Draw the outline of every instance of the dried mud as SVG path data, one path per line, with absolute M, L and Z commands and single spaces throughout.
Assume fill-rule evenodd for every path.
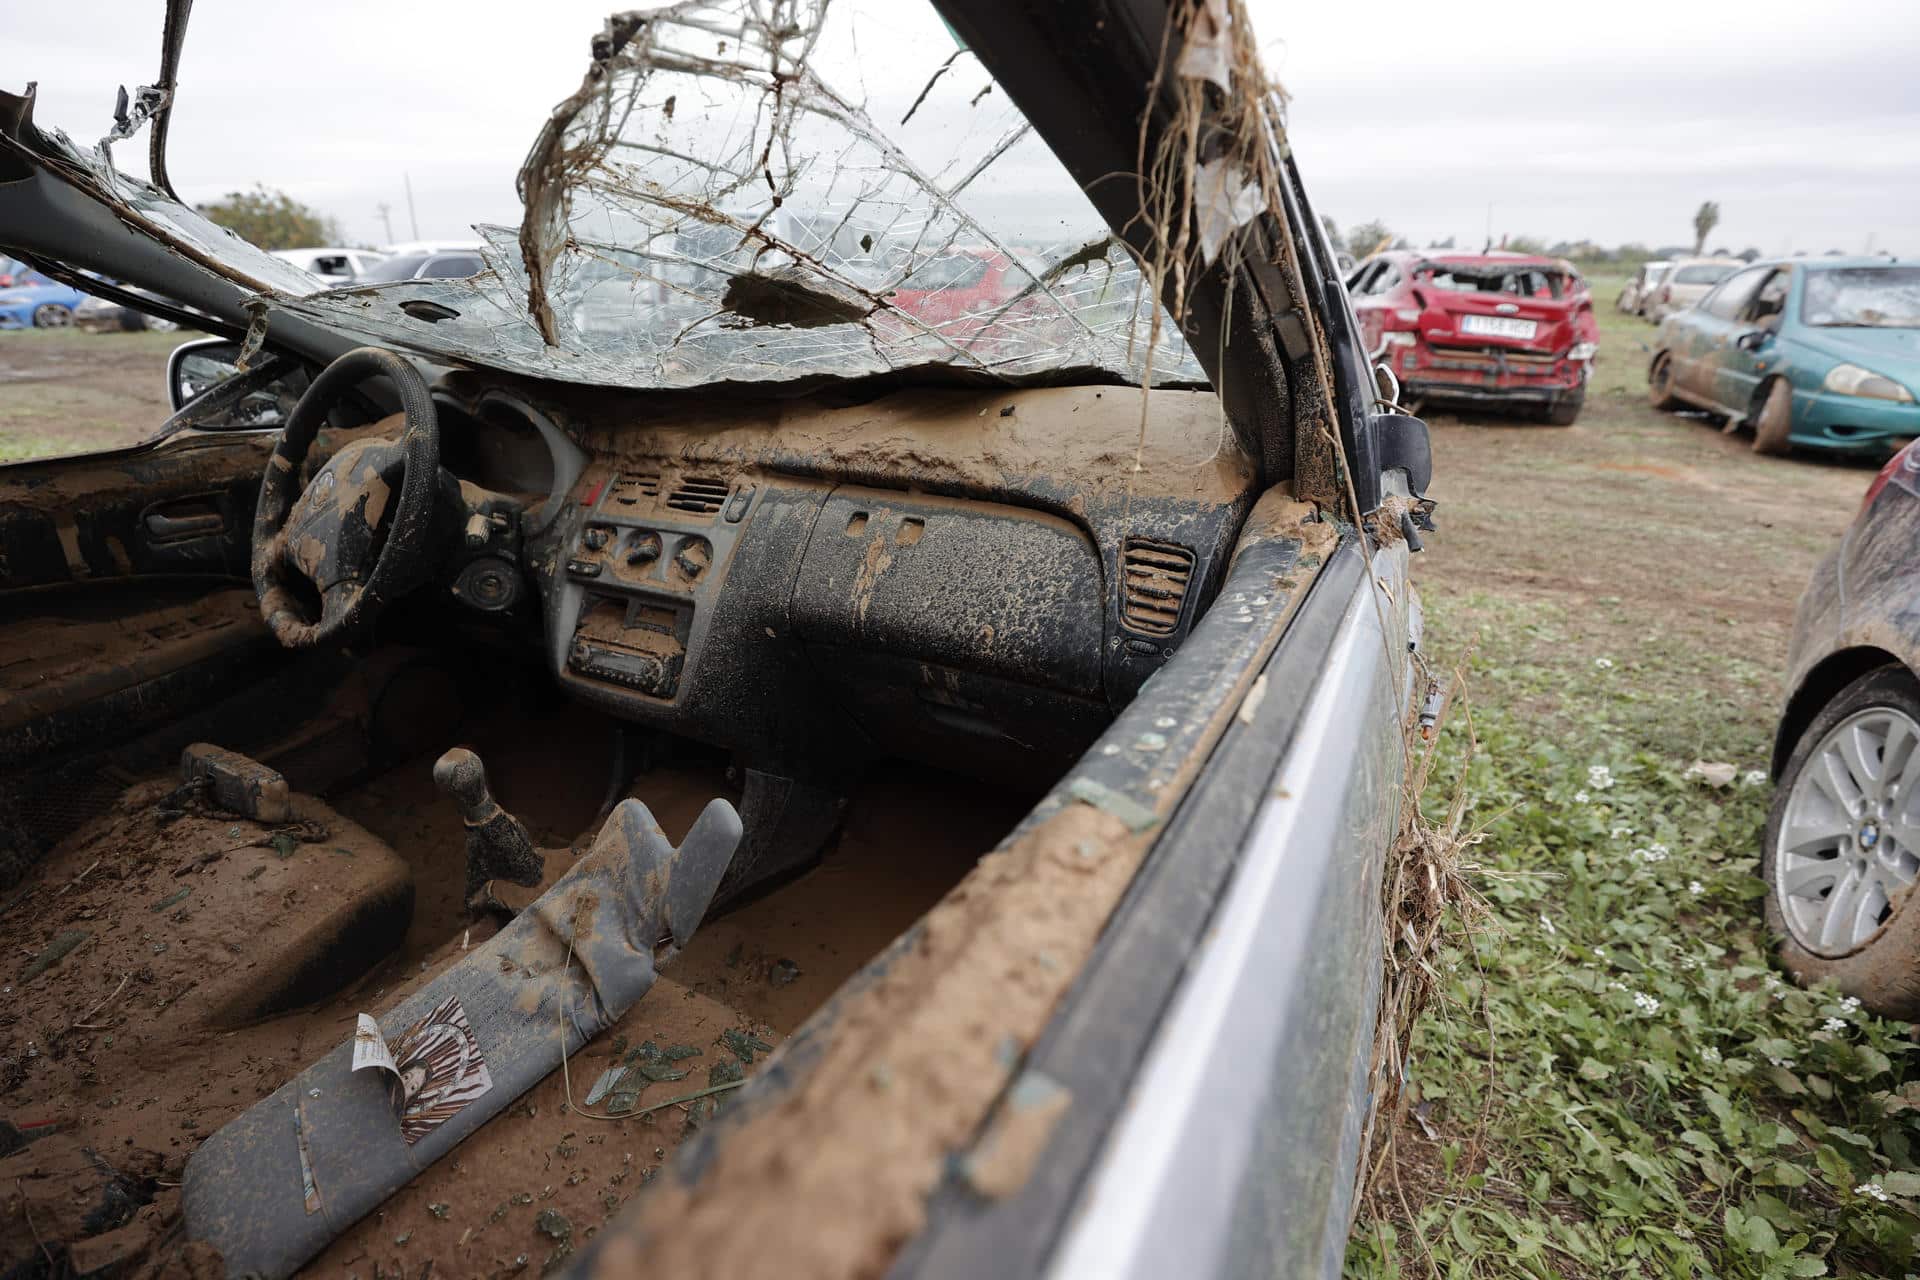
M 642 1266 L 667 1273 L 758 1274 L 773 1256 L 791 1276 L 878 1275 L 923 1220 L 925 1199 L 944 1171 L 947 1152 L 963 1145 L 1048 1017 L 1132 876 L 1149 841 L 1109 814 L 1077 803 L 1058 811 L 1018 840 L 988 856 L 933 910 L 905 953 L 843 1009 L 818 1065 L 795 1089 L 729 1136 L 695 1187 L 660 1185 L 596 1257 L 598 1275 L 630 1274 Z M 751 1231 L 741 1230 L 744 1205 L 754 1206 Z
M 918 488 L 988 493 L 1049 483 L 1056 487 L 1220 503 L 1236 500 L 1253 482 L 1253 463 L 1235 442 L 1212 392 L 1155 390 L 1144 428 L 1139 389 L 1071 387 L 990 392 L 921 389 L 897 392 L 860 405 L 835 405 L 820 397 L 787 401 L 666 401 L 650 405 L 645 420 L 625 425 L 631 406 L 580 391 L 568 398 L 576 418 L 598 424 L 582 434 L 597 458 L 667 458 L 678 463 L 736 468 L 758 467 L 894 487 L 907 475 Z
M 428 759 L 417 760 L 341 797 L 336 812 L 303 797 L 299 813 L 332 833 L 283 860 L 266 830 L 229 816 L 187 817 L 155 829 L 151 805 L 171 784 L 142 784 L 124 809 L 70 839 L 44 861 L 27 897 L 9 910 L 8 1002 L 0 1017 L 0 1098 L 10 1119 L 47 1135 L 0 1163 L 10 1195 L 29 1198 L 40 1237 L 53 1245 L 95 1229 L 42 1206 L 84 1204 L 105 1186 L 104 1159 L 137 1190 L 126 1225 L 80 1246 L 88 1257 L 138 1258 L 178 1224 L 175 1185 L 196 1143 L 352 1033 L 357 1012 L 383 1013 L 494 929 L 486 922 L 468 928 L 460 897 L 465 833 L 455 809 L 432 789 Z M 775 1046 L 867 960 L 934 904 L 1023 813 L 1030 796 L 986 796 L 957 779 L 902 769 L 857 792 L 843 834 L 817 869 L 705 926 L 642 1000 L 600 1038 L 524 1096 L 309 1263 L 306 1275 L 434 1267 L 445 1274 L 487 1274 L 543 1264 L 583 1245 L 658 1169 L 689 1130 L 689 1104 L 614 1120 L 580 1114 L 567 1101 L 582 1102 L 619 1043 L 691 1046 L 685 1080 L 647 1084 L 636 1102 L 643 1109 L 693 1091 L 764 1062 L 743 1063 L 721 1034 L 743 1031 Z M 400 849 L 418 889 L 405 946 L 346 991 L 302 1012 L 221 1031 L 208 993 L 287 953 L 285 931 L 263 927 L 255 889 L 287 913 L 339 896 L 342 884 Z M 558 853 L 547 860 L 555 875 L 588 840 L 604 773 L 577 735 L 595 720 L 568 712 L 485 748 L 497 796 Z M 727 783 L 718 767 L 650 771 L 634 789 L 676 837 Z M 17 971 L 67 929 L 101 929 L 114 929 L 84 943 L 26 985 Z M 9 1202 L 0 1206 L 0 1264 L 22 1262 L 41 1245 Z M 199 863 L 206 852 L 258 836 L 268 841 Z M 154 1256 L 183 1268 L 176 1234 Z

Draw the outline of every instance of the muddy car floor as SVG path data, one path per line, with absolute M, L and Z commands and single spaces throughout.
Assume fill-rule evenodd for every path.
M 102 1180 L 90 1150 L 122 1173 L 127 1196 L 154 1200 L 94 1254 L 140 1254 L 170 1229 L 184 1160 L 213 1131 L 350 1035 L 358 1012 L 384 1013 L 494 928 L 469 922 L 461 900 L 465 834 L 455 811 L 431 784 L 429 754 L 314 807 L 329 836 L 300 845 L 224 815 L 204 814 L 156 828 L 150 811 L 165 781 L 129 792 L 130 803 L 61 844 L 24 886 L 5 897 L 5 995 L 0 1012 L 0 1116 L 38 1140 L 0 1161 L 0 1263 L 75 1233 Z M 708 922 L 641 1001 L 593 1043 L 338 1239 L 306 1268 L 309 1274 L 417 1274 L 429 1258 L 442 1274 L 501 1274 L 577 1248 L 655 1173 L 704 1109 L 684 1103 L 617 1119 L 582 1113 L 576 1106 L 620 1050 L 672 1048 L 685 1079 L 648 1083 L 634 1104 L 642 1110 L 757 1068 L 766 1055 L 751 1042 L 777 1046 L 854 971 L 934 904 L 1020 818 L 1030 799 L 919 768 L 879 773 L 854 794 L 842 832 L 814 869 Z M 249 966 L 282 958 L 289 943 L 261 920 L 299 922 L 345 877 L 378 878 L 387 845 L 411 870 L 416 899 L 404 946 L 338 995 L 296 1012 L 223 1031 L 205 995 L 247 985 Z M 605 757 L 605 722 L 571 713 L 477 737 L 500 802 L 521 816 L 541 845 L 584 848 L 605 793 Z M 651 769 L 631 787 L 675 839 L 712 796 L 733 794 L 719 765 Z M 72 951 L 27 977 L 56 940 L 83 931 Z

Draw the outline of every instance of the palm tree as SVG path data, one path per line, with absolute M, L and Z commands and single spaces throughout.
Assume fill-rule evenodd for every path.
M 1707 201 L 1702 203 L 1692 219 L 1696 235 L 1693 253 L 1697 256 L 1701 253 L 1708 236 L 1719 223 L 1720 213 L 1717 202 Z

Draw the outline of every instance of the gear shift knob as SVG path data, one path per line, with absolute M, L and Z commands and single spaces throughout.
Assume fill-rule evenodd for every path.
M 442 755 L 432 769 L 436 786 L 457 804 L 466 826 L 466 874 L 465 897 L 469 904 L 488 881 L 499 879 L 530 887 L 541 883 L 545 865 L 524 825 L 497 804 L 488 790 L 484 765 L 477 754 L 465 748 L 454 748 Z

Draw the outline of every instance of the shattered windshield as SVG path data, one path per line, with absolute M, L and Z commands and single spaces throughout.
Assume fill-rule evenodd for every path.
M 1892 266 L 1816 270 L 1808 273 L 1802 303 L 1802 321 L 1808 325 L 1826 327 L 1920 328 L 1920 267 Z
M 1017 380 L 1076 371 L 1160 382 L 1204 382 L 1204 373 L 1164 315 L 1150 344 L 1158 305 L 1084 194 L 929 5 L 812 0 L 694 0 L 657 11 L 617 15 L 596 40 L 586 78 L 541 130 L 518 180 L 526 216 L 519 230 L 482 226 L 488 270 L 468 281 L 418 281 L 275 301 L 285 309 L 351 333 L 439 358 L 574 381 L 661 388 L 879 373 L 931 365 Z

